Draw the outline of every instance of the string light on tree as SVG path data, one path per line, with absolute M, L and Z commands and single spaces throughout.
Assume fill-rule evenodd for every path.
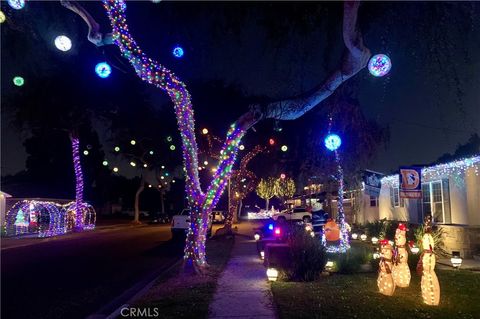
M 131 160 L 130 164 L 132 167 L 136 167 L 136 163 L 132 161 Z
M 24 85 L 24 81 L 25 82 L 23 77 L 19 76 L 15 76 L 13 79 L 13 81 L 14 85 L 19 86 L 19 87 Z
M 176 46 L 172 51 L 173 56 L 177 58 L 182 58 L 184 55 L 184 51 L 182 47 L 178 46 Z
M 371 74 L 376 77 L 382 77 L 389 73 L 389 70 L 390 72 L 392 66 L 390 58 L 387 55 L 383 54 L 378 54 L 373 56 L 370 60 L 368 64 L 368 69 Z
M 99 62 L 95 67 L 95 71 L 97 75 L 101 78 L 106 78 L 110 76 L 111 72 L 111 68 L 109 64 L 105 62 Z
M 64 35 L 60 35 L 55 38 L 54 43 L 57 49 L 64 52 L 71 50 L 72 44 L 71 39 Z
M 25 6 L 25 0 L 9 0 L 7 1 L 10 7 L 16 10 L 19 10 L 24 8 Z

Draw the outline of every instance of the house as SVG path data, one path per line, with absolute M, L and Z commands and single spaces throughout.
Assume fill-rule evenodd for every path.
M 480 155 L 443 164 L 426 167 L 422 169 L 422 199 L 404 199 L 400 198 L 398 174 L 387 176 L 382 179 L 377 213 L 371 209 L 360 209 L 356 219 L 361 223 L 378 219 L 383 219 L 405 221 L 410 223 L 419 224 L 423 222 L 423 217 L 427 214 L 431 214 L 434 224 L 440 225 L 445 231 L 444 243 L 446 252 L 458 251 L 464 257 L 469 258 L 474 253 L 480 251 Z

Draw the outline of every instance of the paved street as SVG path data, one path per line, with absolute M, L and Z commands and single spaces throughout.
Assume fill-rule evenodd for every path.
M 142 226 L 131 226 L 127 224 L 116 227 L 108 227 L 90 232 L 68 235 L 64 238 L 59 238 L 44 240 L 22 240 L 19 247 L 15 247 L 16 243 L 9 239 L 3 241 L 1 254 L 2 302 L 1 317 L 6 319 L 35 318 L 83 318 L 93 313 L 138 282 L 147 278 L 149 274 L 167 267 L 182 255 L 182 243 L 171 243 L 170 238 L 170 225 Z

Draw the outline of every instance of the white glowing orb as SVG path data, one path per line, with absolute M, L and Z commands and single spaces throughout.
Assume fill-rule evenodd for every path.
M 72 44 L 71 39 L 64 35 L 60 35 L 55 38 L 54 43 L 57 49 L 64 52 L 71 50 Z
M 1 11 L 0 12 L 0 23 L 4 23 L 6 21 L 6 17 L 4 13 Z
M 373 76 L 378 77 L 382 77 L 389 73 L 390 70 L 392 66 L 391 60 L 390 59 L 387 55 L 383 54 L 377 54 L 371 58 L 368 64 L 368 67 L 369 71 Z
M 9 5 L 9 6 L 13 8 L 14 9 L 19 10 L 24 8 L 25 4 L 25 0 L 9 0 L 7 1 Z

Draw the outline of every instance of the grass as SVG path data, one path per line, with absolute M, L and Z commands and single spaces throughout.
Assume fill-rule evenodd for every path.
M 420 284 L 420 278 L 416 273 L 412 273 L 412 280 L 409 288 L 397 288 L 393 297 L 384 296 L 377 292 L 376 279 L 376 273 L 344 275 L 338 274 L 322 278 L 315 282 L 304 283 L 300 282 L 272 282 L 273 297 L 281 319 L 286 318 L 348 318 L 367 319 L 426 318 L 445 319 L 458 318 L 467 319 L 480 318 L 480 273 L 465 271 L 437 270 L 441 291 L 440 306 L 432 307 L 424 305 L 421 297 Z
M 182 264 L 174 271 L 178 274 L 164 279 L 160 279 L 134 307 L 150 308 L 153 314 L 153 308 L 157 308 L 161 318 L 207 318 L 209 305 L 215 292 L 217 280 L 229 259 L 231 250 L 233 246 L 233 239 L 222 238 L 210 239 L 207 243 L 207 260 L 210 266 L 206 274 L 201 275 L 183 274 Z

